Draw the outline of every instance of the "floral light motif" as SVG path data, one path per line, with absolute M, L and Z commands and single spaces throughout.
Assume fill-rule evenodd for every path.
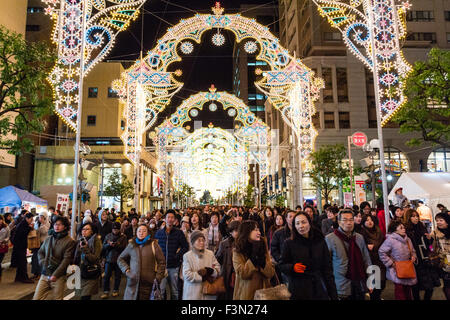
M 84 33 L 86 42 L 84 55 L 85 67 L 83 71 L 84 76 L 88 74 L 91 69 L 107 55 L 113 46 L 117 34 L 127 28 L 130 22 L 138 17 L 138 10 L 147 0 L 42 0 L 47 6 L 44 11 L 48 15 L 50 15 L 54 23 L 52 38 L 58 49 L 58 63 L 49 76 L 49 80 L 53 87 L 55 99 L 55 111 L 64 122 L 72 129 L 76 131 L 76 123 L 79 93 L 80 65 L 82 37 Z M 86 13 L 86 29 L 83 31 L 83 9 Z M 86 3 L 86 8 L 82 7 Z
M 177 51 L 178 44 L 187 40 L 200 43 L 204 32 L 211 30 L 227 30 L 233 32 L 237 43 L 250 40 L 255 41 L 260 49 L 255 59 L 267 62 L 267 70 L 262 71 L 262 79 L 254 84 L 267 96 L 270 103 L 277 109 L 281 111 L 290 106 L 289 94 L 298 81 L 304 87 L 306 103 L 302 103 L 302 114 L 311 115 L 314 110 L 314 101 L 318 99 L 320 90 L 323 86 L 323 81 L 315 77 L 313 72 L 298 59 L 290 55 L 288 51 L 281 46 L 277 38 L 270 32 L 268 28 L 258 23 L 253 19 L 247 18 L 239 14 L 223 14 L 224 10 L 218 2 L 213 8 L 213 14 L 197 14 L 193 17 L 181 20 L 180 23 L 168 29 L 167 33 L 158 41 L 158 45 L 144 58 L 144 68 L 139 60 L 129 69 L 122 74 L 121 78 L 113 83 L 113 87 L 127 105 L 125 115 L 128 120 L 128 115 L 134 113 L 136 108 L 134 100 L 135 92 L 132 88 L 135 81 L 144 81 L 144 89 L 149 90 L 149 96 L 153 97 L 147 109 L 151 111 L 147 128 L 150 128 L 149 124 L 154 122 L 159 113 L 169 104 L 172 96 L 184 85 L 176 80 L 173 73 L 166 71 L 172 63 L 181 59 Z M 128 140 L 134 137 L 135 123 L 127 122 L 127 129 L 122 138 L 125 144 L 124 153 L 130 159 L 134 151 Z M 307 147 L 311 152 L 314 143 L 314 129 L 312 125 L 296 134 L 309 136 Z M 284 112 L 287 118 L 292 114 L 288 112 Z
M 379 87 L 382 125 L 386 124 L 402 106 L 406 100 L 402 92 L 403 82 L 399 80 L 406 76 L 412 67 L 404 59 L 399 42 L 406 36 L 405 12 L 411 8 L 409 1 L 395 0 L 352 0 L 348 1 L 328 0 L 313 0 L 317 5 L 320 14 L 328 20 L 332 27 L 339 29 L 343 35 L 343 39 L 352 52 L 369 68 L 373 71 L 375 69 L 376 77 Z M 372 38 L 373 34 L 374 48 L 372 44 Z
M 213 35 L 212 40 L 213 44 L 215 44 L 217 46 L 221 46 L 225 43 L 225 39 L 223 35 L 219 33 L 217 33 Z

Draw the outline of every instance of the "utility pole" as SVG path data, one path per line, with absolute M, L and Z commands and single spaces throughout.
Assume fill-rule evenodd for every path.
M 104 184 L 104 151 L 102 154 L 102 159 L 101 176 L 101 186 L 100 203 L 99 207 L 103 207 L 103 202 Z

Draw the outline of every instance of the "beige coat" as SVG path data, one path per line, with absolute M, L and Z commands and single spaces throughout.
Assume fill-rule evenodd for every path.
M 258 270 L 253 264 L 250 259 L 246 259 L 245 256 L 237 252 L 236 249 L 233 249 L 233 265 L 236 275 L 235 286 L 234 291 L 233 300 L 253 300 L 256 289 L 257 290 L 271 287 L 270 280 L 274 275 L 275 271 L 271 261 L 270 254 L 266 253 L 266 264 L 264 269 Z

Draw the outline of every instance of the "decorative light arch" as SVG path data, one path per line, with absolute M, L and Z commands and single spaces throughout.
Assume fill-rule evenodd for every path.
M 301 142 L 303 160 L 312 150 L 317 133 L 312 125 L 311 117 L 315 112 L 313 101 L 318 99 L 320 90 L 323 86 L 323 81 L 319 78 L 314 77 L 314 72 L 279 44 L 279 40 L 264 26 L 249 18 L 244 17 L 239 14 L 223 14 L 224 10 L 218 2 L 212 9 L 214 14 L 198 14 L 168 29 L 167 33 L 158 41 L 158 45 L 143 59 L 138 61 L 122 74 L 121 78 L 113 82 L 113 89 L 117 91 L 122 100 L 127 105 L 124 114 L 127 123 L 122 139 L 125 143 L 125 155 L 135 164 L 136 155 L 136 115 L 139 108 L 136 103 L 136 82 L 142 84 L 148 94 L 146 121 L 146 130 L 154 124 L 158 115 L 170 102 L 171 97 L 184 85 L 174 78 L 180 76 L 182 71 L 168 72 L 168 68 L 173 62 L 181 60 L 178 50 L 186 54 L 192 52 L 193 46 L 192 41 L 200 44 L 202 35 L 208 30 L 218 30 L 213 39 L 213 44 L 222 45 L 224 39 L 220 32 L 221 28 L 233 32 L 238 43 L 246 40 L 245 49 L 250 53 L 255 53 L 259 49 L 255 59 L 265 61 L 268 65 L 269 70 L 255 70 L 263 78 L 254 84 L 266 94 L 271 104 L 281 112 L 285 121 L 291 126 Z M 301 89 L 296 91 L 297 96 L 293 99 L 291 92 L 295 86 Z
M 41 0 L 46 4 L 45 13 L 50 16 L 54 22 L 52 37 L 53 42 L 57 45 L 58 55 L 58 60 L 56 65 L 49 76 L 49 80 L 53 87 L 55 102 L 55 111 L 58 115 L 72 130 L 76 131 L 76 126 L 81 68 L 80 64 L 83 33 L 85 37 L 84 66 L 83 75 L 86 76 L 92 68 L 106 56 L 113 47 L 117 34 L 127 28 L 131 22 L 138 17 L 140 8 L 147 0 Z M 82 18 L 84 9 L 86 13 L 85 19 Z M 85 3 L 87 8 L 82 8 Z M 82 29 L 85 22 L 85 30 Z
M 217 92 L 216 88 L 212 85 L 208 92 L 200 92 L 191 96 L 182 103 L 173 114 L 160 125 L 156 129 L 151 135 L 157 145 L 160 172 L 165 172 L 166 161 L 168 156 L 167 146 L 175 143 L 191 134 L 182 126 L 187 122 L 191 120 L 192 113 L 198 113 L 198 110 L 202 110 L 207 103 L 213 101 L 221 103 L 224 109 L 228 111 L 228 115 L 233 117 L 243 125 L 235 132 L 235 136 L 240 142 L 244 144 L 249 153 L 260 166 L 260 180 L 264 179 L 268 172 L 268 166 L 267 147 L 270 140 L 270 128 L 250 110 L 248 106 L 240 99 L 233 95 L 226 92 Z
M 412 68 L 405 59 L 401 50 L 400 41 L 406 37 L 406 31 L 405 16 L 406 12 L 411 6 L 407 0 L 348 0 L 344 1 L 338 0 L 312 0 L 317 4 L 320 15 L 326 18 L 332 27 L 336 28 L 342 33 L 344 41 L 351 52 L 355 55 L 371 70 L 378 76 L 373 80 L 378 82 L 381 113 L 381 121 L 382 127 L 390 120 L 406 101 L 406 97 L 402 94 L 403 83 L 402 79 Z
M 168 161 L 174 164 L 174 185 L 175 189 L 180 189 L 184 183 L 189 185 L 196 190 L 209 190 L 214 197 L 218 198 L 225 195 L 229 191 L 243 191 L 247 185 L 249 180 L 248 169 L 248 151 L 244 145 L 238 141 L 238 139 L 225 129 L 210 127 L 198 129 L 176 144 L 182 151 L 172 152 L 168 153 Z

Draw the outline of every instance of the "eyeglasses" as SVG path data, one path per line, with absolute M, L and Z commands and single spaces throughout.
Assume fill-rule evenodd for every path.
M 341 221 L 345 223 L 352 222 L 354 222 L 354 219 L 342 219 Z
M 82 231 L 90 231 L 93 229 L 89 228 L 83 228 Z

